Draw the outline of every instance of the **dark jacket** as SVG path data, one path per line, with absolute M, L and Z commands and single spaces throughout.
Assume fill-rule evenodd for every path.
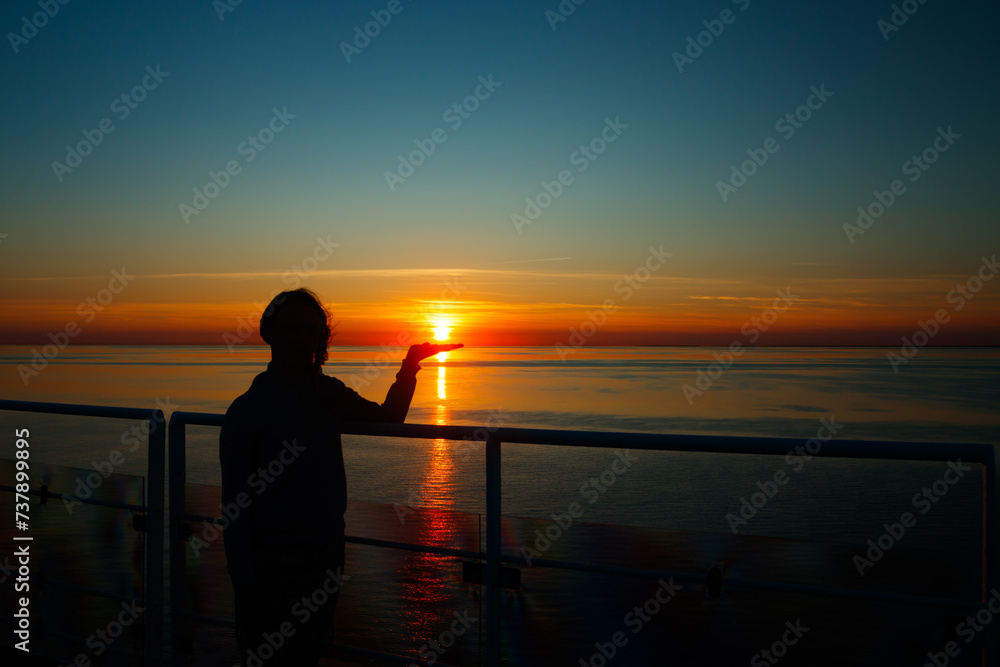
M 341 424 L 351 421 L 403 423 L 415 388 L 417 364 L 404 364 L 382 405 L 366 399 L 337 379 L 318 372 L 289 377 L 278 376 L 271 361 L 266 371 L 256 376 L 247 392 L 237 398 L 226 412 L 220 436 L 220 460 L 222 471 L 222 500 L 225 505 L 239 507 L 239 515 L 223 530 L 228 571 L 235 585 L 254 585 L 253 546 L 260 544 L 310 545 L 329 544 L 343 539 L 347 492 L 341 441 Z

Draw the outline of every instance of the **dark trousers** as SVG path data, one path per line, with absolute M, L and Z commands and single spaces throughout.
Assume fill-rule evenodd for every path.
M 243 666 L 248 667 L 311 667 L 317 664 L 332 636 L 336 603 L 342 582 L 344 559 L 344 541 L 330 545 L 255 545 L 253 556 L 256 585 L 236 587 L 234 591 L 237 640 Z

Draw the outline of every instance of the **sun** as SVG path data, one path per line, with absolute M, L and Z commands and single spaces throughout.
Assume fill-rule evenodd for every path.
M 449 339 L 451 329 L 449 325 L 442 322 L 438 322 L 433 330 L 433 339 L 439 341 L 445 341 Z

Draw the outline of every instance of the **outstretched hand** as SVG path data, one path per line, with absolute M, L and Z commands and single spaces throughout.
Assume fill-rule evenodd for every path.
M 424 343 L 412 345 L 409 349 L 406 360 L 414 361 L 418 362 L 431 356 L 463 347 L 462 343 L 450 344 L 434 344 Z

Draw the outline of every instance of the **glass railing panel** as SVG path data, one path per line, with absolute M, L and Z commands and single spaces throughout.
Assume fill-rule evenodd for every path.
M 447 556 L 359 544 L 347 544 L 344 585 L 338 602 L 334 643 L 345 646 L 414 657 L 423 652 L 428 656 L 438 653 L 439 661 L 460 665 L 479 665 L 481 649 L 482 596 L 475 559 Z M 182 610 L 197 616 L 178 619 L 182 650 L 194 662 L 210 657 L 236 661 L 237 654 L 233 628 L 203 619 L 214 618 L 231 623 L 234 619 L 231 582 L 226 570 L 224 537 L 213 529 L 213 524 L 190 521 L 195 538 L 185 544 L 186 575 L 184 580 Z M 429 508 L 349 501 L 346 519 L 348 535 L 401 543 L 420 544 L 479 552 L 481 542 L 480 515 Z M 221 488 L 213 486 L 190 484 L 185 486 L 185 513 L 213 517 L 220 514 Z M 346 658 L 356 654 L 339 648 L 336 653 Z
M 41 463 L 36 455 L 30 459 L 30 489 L 35 492 L 45 485 L 49 496 L 29 495 L 28 530 L 18 530 L 14 523 L 16 492 L 0 490 L 0 550 L 3 560 L 0 572 L 2 608 L 9 611 L 0 620 L 0 633 L 6 646 L 15 644 L 13 613 L 23 592 L 16 589 L 19 575 L 14 553 L 28 544 L 30 576 L 31 652 L 68 663 L 78 660 L 107 660 L 108 665 L 142 665 L 144 622 L 144 478 L 115 472 L 81 469 Z M 16 488 L 16 462 L 0 458 L 0 485 Z M 138 510 L 92 504 L 94 500 L 134 505 Z M 32 541 L 14 541 L 14 536 L 30 536 Z
M 703 584 L 685 584 L 685 593 L 700 601 L 681 615 L 701 619 L 702 625 L 688 631 L 709 649 L 724 638 L 744 636 L 741 663 L 772 642 L 767 628 L 794 620 L 793 611 L 808 609 L 829 634 L 863 637 L 875 655 L 908 654 L 917 660 L 955 640 L 972 656 L 985 631 L 965 642 L 958 624 L 971 610 L 871 600 L 857 595 L 902 595 L 971 602 L 983 594 L 983 466 L 960 461 L 932 462 L 790 457 L 503 445 L 503 549 L 505 554 L 599 566 L 704 574 L 717 567 L 723 580 L 720 597 L 712 599 Z M 551 627 L 561 634 L 568 617 L 582 629 L 566 629 L 567 646 L 586 646 L 586 640 L 622 630 L 624 613 L 646 598 L 620 575 L 559 571 L 534 563 L 519 566 L 523 590 L 505 596 L 503 646 L 510 665 L 526 662 L 577 664 L 595 651 L 593 639 L 585 655 L 557 649 L 550 637 Z M 793 593 L 728 585 L 727 579 L 798 589 Z M 639 660 L 645 639 L 629 644 Z M 836 589 L 842 596 L 824 595 L 810 587 Z M 735 660 L 736 654 L 718 653 L 719 660 Z M 729 628 L 717 637 L 705 628 Z M 666 644 L 650 648 L 650 655 L 668 648 Z M 656 578 L 643 583 L 655 589 Z M 531 619 L 519 610 L 534 610 Z M 922 629 L 914 641 L 913 628 Z
M 928 652 L 943 652 L 948 641 L 955 641 L 962 649 L 949 665 L 982 665 L 982 635 L 967 644 L 955 629 L 968 614 L 931 607 L 728 586 L 715 598 L 705 585 L 680 581 L 532 567 L 521 569 L 521 590 L 503 594 L 501 614 L 501 662 L 505 665 L 653 665 L 664 664 L 701 665 L 774 664 L 779 657 L 787 664 L 809 665 L 844 664 L 856 665 L 925 664 Z M 777 539 L 770 549 L 762 548 L 757 555 L 779 554 L 785 545 Z

